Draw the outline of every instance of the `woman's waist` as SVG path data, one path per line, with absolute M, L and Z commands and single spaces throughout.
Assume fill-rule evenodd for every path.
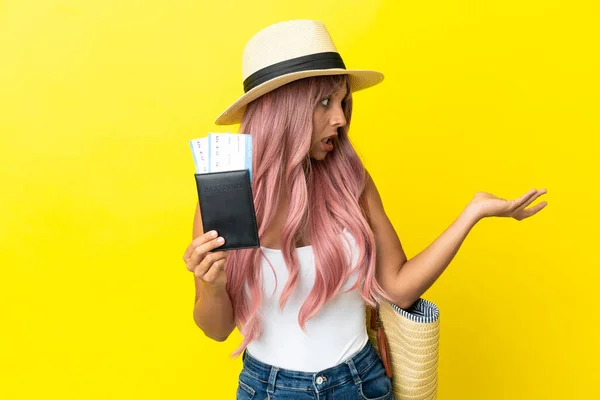
M 249 375 L 253 378 L 263 382 L 269 382 L 275 369 L 279 383 L 285 382 L 285 386 L 289 388 L 302 388 L 311 387 L 316 379 L 326 380 L 329 387 L 334 386 L 345 382 L 352 379 L 351 371 L 347 361 L 352 360 L 353 365 L 359 373 L 365 370 L 378 360 L 378 356 L 367 337 L 366 341 L 343 360 L 339 360 L 334 364 L 325 368 L 311 369 L 307 371 L 280 367 L 260 360 L 249 347 L 244 353 L 243 360 L 244 365 L 243 372 Z M 322 357 L 317 354 L 313 354 L 317 359 Z
M 248 352 L 255 358 L 266 364 L 289 370 L 304 372 L 314 372 L 326 369 L 341 363 L 358 353 L 364 346 L 368 340 L 365 321 L 364 317 L 355 321 L 330 321 L 326 324 L 318 325 L 307 323 L 306 331 L 301 330 L 297 323 L 288 325 L 282 324 L 275 326 L 263 326 L 263 331 L 258 339 L 248 344 Z

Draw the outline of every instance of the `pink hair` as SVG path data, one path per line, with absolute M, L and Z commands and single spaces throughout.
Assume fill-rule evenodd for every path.
M 306 78 L 289 83 L 262 96 L 247 106 L 240 127 L 240 132 L 252 134 L 253 143 L 253 193 L 260 239 L 277 213 L 283 195 L 289 198 L 289 211 L 281 233 L 281 250 L 289 272 L 289 277 L 282 292 L 280 304 L 282 309 L 298 283 L 298 261 L 295 245 L 304 234 L 308 237 L 315 253 L 316 275 L 314 286 L 298 315 L 299 324 L 304 330 L 306 321 L 316 315 L 321 307 L 339 291 L 349 274 L 358 270 L 359 278 L 353 289 L 357 289 L 368 304 L 372 306 L 382 297 L 387 298 L 375 278 L 375 243 L 362 194 L 365 187 L 366 177 L 364 166 L 349 141 L 348 132 L 352 110 L 352 99 L 350 93 L 343 108 L 348 125 L 339 128 L 334 151 L 328 154 L 324 160 L 316 161 L 309 156 L 313 135 L 313 112 L 319 101 L 332 94 L 345 84 L 351 94 L 349 80 L 343 75 Z M 233 304 L 235 321 L 244 338 L 234 355 L 239 355 L 251 341 L 260 335 L 261 279 L 261 260 L 262 252 L 260 248 L 231 251 L 225 266 L 228 280 L 227 289 Z M 359 251 L 358 260 L 354 268 L 348 268 L 346 256 L 341 245 L 341 232 L 344 227 L 354 236 Z

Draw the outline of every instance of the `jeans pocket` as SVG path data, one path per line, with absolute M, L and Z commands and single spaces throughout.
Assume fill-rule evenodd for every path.
M 364 400 L 393 400 L 392 384 L 391 379 L 387 377 L 381 360 L 377 360 L 376 362 L 361 374 L 361 383 L 358 385 L 360 394 Z
M 255 390 L 240 380 L 238 383 L 238 387 L 236 395 L 236 400 L 251 400 L 254 398 L 255 394 Z
M 373 381 L 366 383 L 364 382 L 360 384 L 360 394 L 364 400 L 392 400 L 393 396 L 391 384 L 389 378 L 385 377 L 385 379 L 381 379 L 380 382 Z

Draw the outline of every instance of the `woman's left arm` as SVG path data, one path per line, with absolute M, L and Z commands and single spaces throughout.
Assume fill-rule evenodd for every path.
M 477 193 L 456 219 L 438 238 L 419 254 L 408 260 L 401 245 L 399 238 L 386 214 L 376 186 L 368 173 L 365 191 L 369 209 L 371 224 L 375 237 L 376 245 L 376 268 L 377 280 L 396 305 L 402 308 L 409 308 L 437 280 L 451 262 L 470 231 L 478 221 L 485 217 L 510 217 L 520 220 L 530 217 L 545 207 L 548 203 L 542 202 L 528 209 L 524 209 L 547 191 L 533 189 L 515 200 L 505 200 L 484 192 Z

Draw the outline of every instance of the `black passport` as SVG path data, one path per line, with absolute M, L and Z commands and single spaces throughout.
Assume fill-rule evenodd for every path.
M 215 230 L 225 239 L 224 245 L 219 247 L 214 251 L 250 248 L 256 248 L 260 246 L 252 191 L 249 170 L 242 170 L 195 174 L 196 183 L 204 232 Z

